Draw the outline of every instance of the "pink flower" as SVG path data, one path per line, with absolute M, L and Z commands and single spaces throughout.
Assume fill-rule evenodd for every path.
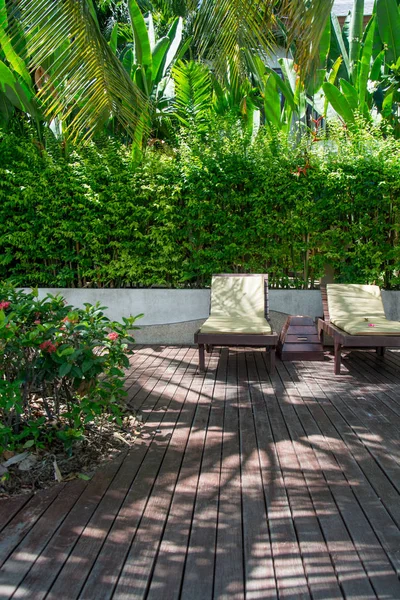
M 117 339 L 119 336 L 119 334 L 115 332 L 110 332 L 107 336 L 107 338 L 113 341 Z
M 368 326 L 371 327 L 375 327 L 376 325 L 372 323 L 369 323 Z
M 8 301 L 1 301 L 0 304 L 0 310 L 6 309 L 9 308 L 9 307 L 11 303 Z
M 40 319 L 36 319 L 34 322 L 34 324 L 39 325 L 37 324 L 41 324 L 41 323 Z
M 56 351 L 57 349 L 56 345 L 55 345 L 49 340 L 47 340 L 42 343 L 39 346 L 42 350 L 48 352 L 48 353 L 52 353 Z
M 77 320 L 79 319 L 72 317 L 67 316 L 62 319 L 62 321 L 63 323 L 68 324 L 73 324 L 79 321 Z

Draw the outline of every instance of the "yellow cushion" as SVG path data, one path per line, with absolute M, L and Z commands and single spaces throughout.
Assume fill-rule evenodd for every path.
M 252 317 L 258 316 L 264 319 L 264 279 L 262 275 L 254 275 L 245 277 L 229 277 L 213 276 L 211 290 L 211 305 L 210 316 Z
M 331 324 L 332 323 L 351 335 L 400 335 L 400 322 L 387 320 L 385 315 L 380 288 L 375 285 L 343 284 L 327 284 L 327 290 L 328 306 Z
M 264 317 L 257 317 L 249 318 L 248 316 L 244 317 L 214 316 L 210 316 L 201 327 L 200 332 L 202 333 L 245 334 L 268 334 L 272 333 L 272 329 Z

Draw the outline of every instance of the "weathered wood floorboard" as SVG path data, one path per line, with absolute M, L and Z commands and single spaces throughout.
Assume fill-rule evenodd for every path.
M 224 600 L 286 599 L 345 600 L 400 599 L 400 351 L 387 351 L 383 358 L 372 352 L 353 351 L 344 357 L 341 376 L 333 375 L 333 358 L 327 351 L 324 362 L 279 362 L 273 375 L 267 373 L 265 350 L 242 348 L 215 350 L 206 355 L 206 372 L 198 373 L 196 347 L 138 346 L 125 380 L 130 405 L 142 415 L 143 427 L 133 447 L 99 471 L 90 482 L 73 481 L 30 496 L 0 502 L 0 599 L 97 600 Z

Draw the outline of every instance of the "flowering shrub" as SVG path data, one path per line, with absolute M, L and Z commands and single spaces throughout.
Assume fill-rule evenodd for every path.
M 110 321 L 103 313 L 104 306 L 85 304 L 85 309 L 77 309 L 67 305 L 62 297 L 48 295 L 45 299 L 39 300 L 36 292 L 26 293 L 16 290 L 8 284 L 1 284 L 0 289 L 0 455 L 6 449 L 13 450 L 21 446 L 30 447 L 34 444 L 42 448 L 55 437 L 69 443 L 73 439 L 79 438 L 88 422 L 106 418 L 120 418 L 123 398 L 126 394 L 123 387 L 124 375 L 123 369 L 128 367 L 130 350 L 128 344 L 135 341 L 128 333 L 137 317 L 124 318 L 122 323 Z

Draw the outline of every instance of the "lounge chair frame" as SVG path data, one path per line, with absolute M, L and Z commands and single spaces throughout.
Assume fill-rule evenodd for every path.
M 333 338 L 334 346 L 334 373 L 339 376 L 341 368 L 341 355 L 342 349 L 368 349 L 375 348 L 378 355 L 383 357 L 385 352 L 386 347 L 400 347 L 400 336 L 386 335 L 352 335 L 347 333 L 340 329 L 330 322 L 330 319 L 326 285 L 321 290 L 324 315 L 324 319 L 318 318 L 318 335 L 322 341 L 322 332 Z
M 202 333 L 199 329 L 194 335 L 194 343 L 198 344 L 199 354 L 199 368 L 202 373 L 205 369 L 205 351 L 210 352 L 213 346 L 224 347 L 233 346 L 265 347 L 267 352 L 267 367 L 270 372 L 273 372 L 275 368 L 275 356 L 278 339 L 277 333 L 261 334 L 223 333 Z M 268 275 L 263 273 L 264 285 L 264 315 L 266 320 L 270 322 L 269 311 L 268 284 Z M 218 277 L 259 277 L 259 275 L 253 274 L 217 274 Z M 210 300 L 210 311 L 211 309 L 211 298 Z

